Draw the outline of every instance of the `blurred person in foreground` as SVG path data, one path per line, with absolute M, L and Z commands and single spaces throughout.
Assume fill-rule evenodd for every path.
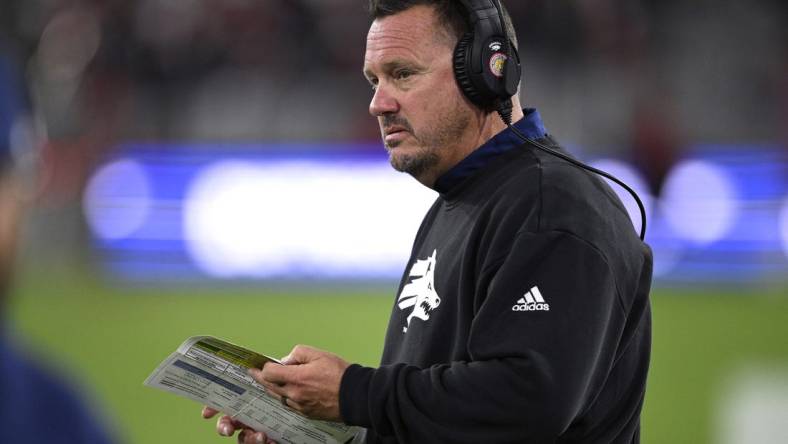
M 14 344 L 7 318 L 3 310 L 11 280 L 19 225 L 23 215 L 28 183 L 29 168 L 20 168 L 20 163 L 15 161 L 25 153 L 12 152 L 12 130 L 14 123 L 22 116 L 25 102 L 20 80 L 14 67 L 0 52 L 0 443 L 22 443 L 103 444 L 113 442 L 104 427 L 95 419 L 74 388 L 70 387 L 43 366 L 27 357 L 25 352 Z M 31 151 L 33 147 L 22 147 Z
M 379 443 L 468 442 L 571 442 L 638 443 L 650 350 L 651 323 L 649 297 L 652 265 L 651 250 L 639 239 L 622 204 L 601 178 L 518 139 L 494 110 L 463 90 L 466 78 L 453 61 L 453 53 L 467 51 L 463 35 L 474 27 L 465 3 L 487 19 L 498 11 L 491 1 L 370 0 L 373 22 L 367 36 L 364 74 L 374 89 L 369 112 L 377 117 L 392 166 L 440 193 L 421 225 L 393 307 L 380 366 L 371 368 L 349 363 L 335 355 L 306 346 L 296 346 L 280 365 L 270 364 L 249 373 L 289 407 L 309 417 L 365 427 L 357 442 Z M 512 92 L 514 128 L 539 143 L 561 150 L 546 131 L 537 110 L 520 108 L 518 95 Z M 239 442 L 267 442 L 269 438 L 224 415 L 218 419 L 217 432 L 228 437 L 240 429 Z M 502 73 L 499 53 L 490 59 L 489 68 L 496 76 Z M 203 417 L 216 415 L 214 409 L 204 408 Z M 513 30 L 508 30 L 512 46 L 516 48 Z

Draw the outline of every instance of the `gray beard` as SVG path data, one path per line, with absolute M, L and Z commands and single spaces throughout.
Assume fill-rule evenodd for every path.
M 442 120 L 439 131 L 429 134 L 424 139 L 416 135 L 407 121 L 397 121 L 397 123 L 403 124 L 410 130 L 413 137 L 422 142 L 423 149 L 415 154 L 394 156 L 393 151 L 399 143 L 385 146 L 389 152 L 389 162 L 395 170 L 407 173 L 417 179 L 434 170 L 439 164 L 441 159 L 439 153 L 458 142 L 470 121 L 470 117 L 465 113 Z
M 390 154 L 389 159 L 390 163 L 396 171 L 407 173 L 416 178 L 419 178 L 436 167 L 439 162 L 439 157 L 433 150 L 415 155 L 400 156 L 396 157 Z

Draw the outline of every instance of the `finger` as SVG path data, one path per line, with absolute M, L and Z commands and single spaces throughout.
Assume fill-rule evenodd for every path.
M 266 363 L 261 370 L 255 369 L 250 370 L 249 374 L 256 380 L 262 384 L 267 383 L 283 386 L 291 382 L 298 367 L 289 365 L 281 365 L 269 363 Z
M 219 411 L 210 407 L 206 406 L 204 406 L 201 413 L 202 413 L 202 417 L 205 419 L 209 419 L 216 415 Z
M 238 430 L 244 429 L 249 427 L 237 420 L 229 416 L 225 415 L 217 420 L 216 430 L 219 435 L 224 436 L 231 436 Z
M 261 432 L 257 432 L 251 429 L 244 429 L 239 435 L 238 442 L 244 444 L 263 444 L 276 443 L 267 437 L 265 433 Z
M 265 388 L 270 392 L 281 394 L 282 390 L 285 384 L 280 382 L 275 384 L 267 380 L 263 377 L 263 372 L 261 369 L 251 368 L 247 372 L 248 375 Z
M 285 398 L 284 402 L 280 397 L 280 402 L 284 405 L 289 409 L 295 411 L 295 412 L 303 415 L 304 414 L 303 410 L 303 406 L 291 398 Z
M 216 429 L 217 433 L 222 436 L 226 436 L 228 437 L 233 435 L 235 431 L 235 428 L 231 422 L 231 421 L 227 420 L 228 416 L 222 416 L 217 420 Z
M 239 434 L 237 440 L 239 444 L 254 444 L 257 442 L 256 435 L 256 431 L 249 429 L 243 429 Z
M 254 434 L 253 435 L 254 440 L 252 442 L 255 444 L 277 444 L 275 440 L 270 439 L 265 433 L 261 432 L 258 432 Z
M 292 398 L 291 394 L 289 394 L 290 389 L 286 387 L 279 386 L 265 382 L 263 384 L 267 390 L 268 394 L 276 399 L 284 406 L 299 413 L 302 413 L 302 406 Z
M 283 398 L 289 397 L 288 396 L 287 388 L 267 383 L 263 386 L 265 386 L 267 394 L 272 397 L 279 401 L 280 403 L 284 404 Z

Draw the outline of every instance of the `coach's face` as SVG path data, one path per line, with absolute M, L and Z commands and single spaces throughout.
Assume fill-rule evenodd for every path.
M 469 124 L 479 112 L 464 98 L 454 78 L 452 60 L 455 39 L 439 24 L 434 9 L 427 6 L 417 6 L 400 13 L 375 20 L 368 33 L 364 67 L 364 74 L 373 86 L 374 94 L 369 107 L 370 113 L 378 118 L 383 139 L 393 167 L 400 171 L 407 172 L 426 185 L 431 186 L 438 177 L 467 155 L 465 144 L 469 146 Z

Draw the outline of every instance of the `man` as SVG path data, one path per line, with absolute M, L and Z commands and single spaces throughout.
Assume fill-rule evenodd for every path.
M 10 329 L 3 314 L 4 298 L 10 284 L 11 272 L 18 233 L 17 228 L 22 216 L 23 203 L 20 197 L 23 193 L 20 169 L 12 153 L 12 130 L 24 106 L 21 92 L 21 84 L 15 71 L 0 52 L 0 443 L 23 443 L 39 444 L 56 442 L 66 444 L 104 444 L 113 442 L 104 427 L 96 421 L 77 394 L 59 379 L 16 349 L 9 337 Z
M 268 365 L 251 375 L 290 407 L 310 417 L 366 427 L 365 442 L 584 442 L 639 442 L 639 423 L 650 351 L 650 313 L 648 297 L 652 264 L 650 250 L 635 234 L 624 207 L 602 180 L 564 160 L 535 149 L 514 136 L 495 112 L 476 106 L 466 98 L 454 78 L 452 55 L 459 38 L 468 30 L 467 14 L 456 1 L 413 1 L 371 0 L 373 22 L 368 34 L 364 73 L 375 91 L 369 109 L 378 119 L 392 166 L 441 193 L 421 225 L 393 308 L 380 367 L 366 368 L 310 347 L 297 346 L 285 360 L 286 366 Z M 515 94 L 513 120 L 518 131 L 558 150 L 534 109 L 521 110 Z M 264 442 L 267 438 L 224 416 L 216 426 L 223 436 L 242 428 L 241 442 Z M 202 414 L 208 418 L 217 412 L 206 408 Z

